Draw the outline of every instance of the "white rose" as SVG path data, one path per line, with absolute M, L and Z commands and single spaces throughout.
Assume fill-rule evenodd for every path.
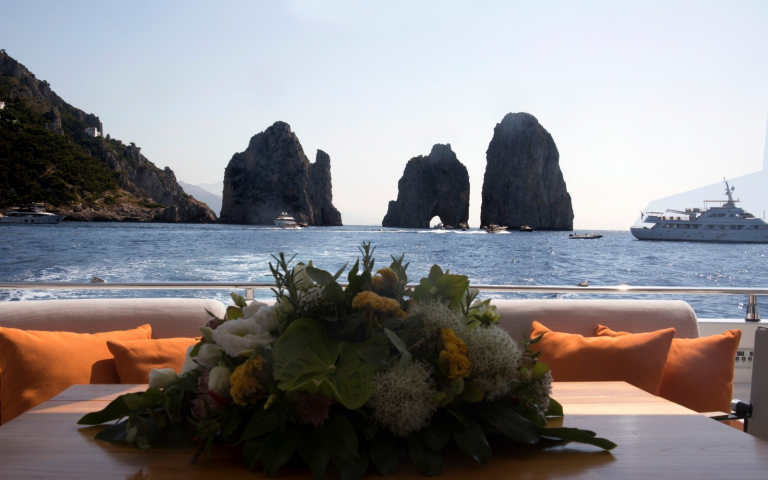
M 257 323 L 250 319 L 238 319 L 226 321 L 213 332 L 214 341 L 226 354 L 233 357 L 237 357 L 240 352 L 253 349 L 261 345 L 272 342 L 274 339 L 267 328 L 261 324 Z
M 201 367 L 211 369 L 219 363 L 221 356 L 221 350 L 217 345 L 210 343 L 206 343 L 201 346 L 196 357 L 192 358 L 190 354 L 194 346 L 190 346 L 187 351 L 184 363 L 181 372 L 183 374 Z
M 210 371 L 208 385 L 208 389 L 221 396 L 228 395 L 230 390 L 230 380 L 231 373 L 230 369 L 224 366 L 216 366 Z
M 269 307 L 266 303 L 259 302 L 254 300 L 244 308 L 242 309 L 244 318 L 254 317 L 259 310 L 264 307 Z
M 277 334 L 279 327 L 279 323 L 275 306 L 262 306 L 256 313 L 254 317 L 254 321 L 260 324 L 273 334 Z
M 149 388 L 166 388 L 175 382 L 178 378 L 178 376 L 174 369 L 170 368 L 165 368 L 161 369 L 152 369 L 149 374 Z
M 294 281 L 295 286 L 300 289 L 308 289 L 313 285 L 313 281 L 309 275 L 306 271 L 306 265 L 302 263 L 298 263 L 293 269 L 292 274 Z M 312 262 L 310 261 L 308 266 L 312 266 Z

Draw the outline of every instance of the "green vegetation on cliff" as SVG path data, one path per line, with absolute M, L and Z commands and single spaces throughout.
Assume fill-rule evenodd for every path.
M 118 190 L 118 173 L 110 169 L 106 163 L 93 157 L 69 137 L 45 129 L 46 117 L 31 108 L 21 99 L 3 98 L 0 88 L 0 99 L 6 102 L 5 110 L 0 110 L 0 184 L 0 205 L 4 207 L 41 201 L 55 205 L 85 202 L 95 197 L 101 197 L 105 192 Z

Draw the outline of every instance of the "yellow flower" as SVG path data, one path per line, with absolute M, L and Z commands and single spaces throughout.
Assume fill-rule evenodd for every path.
M 264 365 L 265 361 L 262 357 L 258 356 L 236 367 L 232 373 L 229 380 L 231 385 L 230 393 L 234 402 L 241 406 L 246 406 L 250 404 L 254 404 L 258 398 L 262 396 L 267 392 L 267 388 L 263 385 L 259 375 Z
M 471 365 L 467 355 L 467 347 L 465 342 L 460 338 L 456 334 L 452 329 L 442 329 L 441 332 L 444 344 L 444 348 L 439 355 L 439 362 L 443 369 L 448 375 L 449 380 L 458 377 L 467 378 L 471 371 Z
M 394 317 L 405 318 L 406 314 L 400 307 L 400 303 L 396 300 L 380 296 L 371 291 L 364 291 L 355 296 L 352 302 L 352 307 L 362 310 L 372 317 L 376 320 Z
M 389 290 L 394 290 L 396 287 L 399 280 L 398 276 L 392 269 L 388 268 L 382 268 L 378 270 L 376 275 L 372 278 L 372 282 L 374 289 L 378 291 Z

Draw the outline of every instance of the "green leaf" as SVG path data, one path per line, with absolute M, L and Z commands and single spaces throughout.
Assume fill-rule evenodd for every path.
M 443 416 L 435 416 L 432 420 L 429 426 L 422 430 L 420 433 L 423 439 L 430 448 L 435 451 L 441 451 L 449 441 L 451 432 L 448 423 Z
M 319 426 L 317 430 L 320 438 L 327 449 L 336 457 L 354 457 L 358 455 L 358 446 L 356 430 L 352 424 L 344 415 L 334 412 L 329 419 Z
M 323 445 L 323 443 L 318 434 L 317 429 L 310 425 L 300 430 L 297 445 L 298 451 L 303 460 L 312 471 L 317 480 L 321 480 L 325 473 L 330 457 L 330 453 Z
M 433 284 L 436 284 L 437 282 L 444 274 L 442 270 L 439 266 L 435 264 L 431 268 L 428 276 L 428 280 Z
M 332 456 L 333 462 L 340 474 L 341 480 L 359 480 L 364 476 L 367 471 L 369 463 L 369 457 L 365 451 L 361 451 L 356 457 L 343 458 L 343 457 Z
M 443 467 L 443 457 L 441 452 L 432 450 L 420 435 L 412 435 L 409 439 L 409 454 L 412 461 L 428 475 L 433 476 L 439 475 Z
M 271 410 L 258 409 L 251 418 L 248 424 L 241 435 L 239 442 L 250 440 L 265 435 L 276 427 L 278 423 L 275 413 Z
M 550 401 L 548 409 L 545 415 L 547 417 L 563 417 L 564 415 L 563 408 L 561 404 L 554 399 L 555 398 L 550 397 Z
M 569 441 L 572 441 L 596 446 L 605 450 L 610 450 L 616 447 L 616 444 L 606 439 L 597 437 L 596 436 L 595 432 L 573 428 L 567 428 L 563 427 L 559 428 L 540 428 L 538 430 L 541 436 Z
M 538 378 L 544 375 L 550 371 L 550 367 L 542 362 L 537 362 L 531 371 L 532 378 Z
M 460 307 L 465 294 L 469 286 L 469 281 L 467 277 L 462 275 L 446 274 L 439 278 L 436 283 L 439 293 L 444 298 L 450 301 L 451 308 Z
M 348 262 L 336 272 L 337 273 L 333 275 L 333 279 L 336 280 L 340 277 L 348 265 L 349 262 Z
M 465 402 L 472 403 L 476 403 L 482 401 L 484 397 L 483 393 L 479 386 L 475 382 L 471 381 L 466 381 L 464 385 L 464 389 L 461 395 Z
M 281 467 L 289 460 L 297 448 L 298 438 L 298 427 L 290 423 L 287 424 L 284 433 L 279 429 L 272 430 L 265 440 L 262 452 L 262 461 L 264 465 L 265 474 L 271 478 L 277 471 Z
M 492 426 L 499 430 L 511 439 L 521 443 L 534 444 L 538 442 L 539 438 L 538 428 L 534 423 L 527 419 L 511 408 L 498 403 L 484 403 L 473 409 L 474 414 L 487 422 Z
M 305 267 L 305 271 L 309 274 L 310 278 L 316 283 L 324 287 L 329 285 L 335 282 L 334 276 L 330 273 L 324 270 L 316 268 L 310 265 Z
M 234 292 L 231 292 L 230 295 L 236 306 L 241 308 L 242 309 L 246 307 L 247 305 L 246 301 L 244 297 Z
M 244 317 L 242 309 L 236 306 L 229 306 L 226 310 L 226 316 L 227 320 L 232 320 L 242 318 Z
M 418 302 L 433 300 L 437 291 L 437 287 L 432 284 L 428 279 L 422 278 L 419 285 L 414 289 L 413 298 L 415 300 Z
M 389 358 L 389 349 L 388 345 L 374 344 L 370 344 L 358 350 L 358 355 L 371 365 L 378 370 L 385 367 Z
M 343 303 L 346 299 L 346 295 L 343 288 L 336 282 L 332 281 L 333 282 L 324 287 L 322 294 L 326 302 L 333 303 Z
M 453 421 L 451 425 L 451 431 L 455 442 L 457 446 L 462 452 L 471 457 L 480 464 L 485 464 L 491 456 L 491 449 L 484 434 L 481 426 L 471 418 L 467 418 L 468 422 L 467 425 L 463 425 L 457 421 Z
M 126 396 L 131 394 L 126 394 L 118 397 L 107 405 L 105 408 L 97 412 L 92 412 L 85 415 L 77 422 L 80 425 L 98 425 L 127 416 L 131 411 L 124 401 Z
M 380 471 L 382 475 L 388 475 L 393 473 L 397 470 L 398 460 L 397 444 L 395 438 L 389 433 L 380 428 L 369 445 L 369 452 L 370 458 L 375 467 Z
M 95 437 L 95 439 L 110 442 L 126 442 L 127 431 L 127 420 L 111 425 L 110 425 L 101 430 Z
M 399 338 L 397 334 L 388 328 L 384 328 L 384 332 L 391 342 L 399 352 L 406 352 L 407 348 L 404 342 Z
M 316 320 L 308 319 L 300 319 L 293 322 L 278 340 L 273 349 L 274 375 L 280 389 L 286 391 L 306 391 L 310 393 L 320 393 L 335 399 L 349 409 L 361 408 L 369 399 L 373 391 L 373 374 L 376 369 L 359 354 L 359 350 L 377 342 L 373 339 L 361 343 L 341 342 L 330 339 L 324 326 Z
M 409 365 L 412 361 L 412 354 L 410 351 L 406 351 L 402 353 L 400 361 L 400 365 L 405 366 Z
M 245 443 L 243 450 L 243 454 L 244 460 L 249 470 L 252 470 L 256 463 L 261 460 L 263 447 L 264 443 L 262 439 L 256 439 L 254 440 L 250 440 Z

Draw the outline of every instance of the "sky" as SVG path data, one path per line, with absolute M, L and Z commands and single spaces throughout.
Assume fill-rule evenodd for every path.
M 347 1 L 221 2 L 49 2 L 0 0 L 0 46 L 51 86 L 67 102 L 101 118 L 106 134 L 141 147 L 144 155 L 161 168 L 169 166 L 180 180 L 193 184 L 219 182 L 233 153 L 244 151 L 251 137 L 279 120 L 290 124 L 311 161 L 319 148 L 331 156 L 334 201 L 346 224 L 379 224 L 397 193 L 397 183 L 409 158 L 429 153 L 434 143 L 449 143 L 470 175 L 470 226 L 478 227 L 486 151 L 496 125 L 509 112 L 530 112 L 551 133 L 560 153 L 560 164 L 573 204 L 576 229 L 627 229 L 651 200 L 762 169 L 768 105 L 768 1 L 656 1 L 354 2 Z

